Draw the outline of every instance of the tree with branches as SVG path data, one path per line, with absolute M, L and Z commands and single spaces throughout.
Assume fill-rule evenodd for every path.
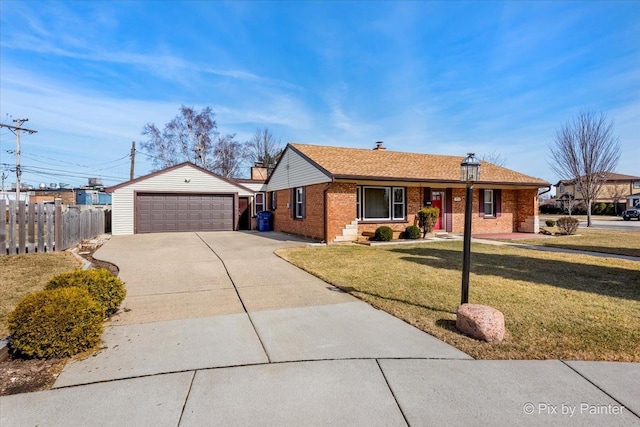
M 235 134 L 228 134 L 224 136 L 218 136 L 214 151 L 214 160 L 212 170 L 219 175 L 229 178 L 230 177 L 236 177 L 243 158 L 243 148 L 242 144 L 235 140 Z
M 166 124 L 162 130 L 152 123 L 145 124 L 142 134 L 148 138 L 141 143 L 141 147 L 146 151 L 151 159 L 156 170 L 168 167 L 187 161 L 226 177 L 234 176 L 238 171 L 243 155 L 243 145 L 235 140 L 235 134 L 220 135 L 218 131 L 214 113 L 210 107 L 206 107 L 199 111 L 192 107 L 181 105 L 179 114 Z
M 498 166 L 505 167 L 507 163 L 507 160 L 500 153 L 496 151 L 492 151 L 492 152 L 482 155 L 480 159 L 482 162 L 486 162 L 494 164 Z
M 250 140 L 245 143 L 245 150 L 244 157 L 252 164 L 262 163 L 267 169 L 269 174 L 273 169 L 278 161 L 283 149 L 282 144 L 280 140 L 276 140 L 266 126 L 264 129 L 257 129 Z
M 615 170 L 621 154 L 619 142 L 614 133 L 614 125 L 612 121 L 608 120 L 605 114 L 583 110 L 557 130 L 554 140 L 550 147 L 550 154 L 549 165 L 560 176 L 572 180 L 577 189 L 582 195 L 586 205 L 587 213 L 587 226 L 592 226 L 591 213 L 591 207 L 609 174 Z
M 626 186 L 622 184 L 616 183 L 611 190 L 609 194 L 612 200 L 614 207 L 614 213 L 616 216 L 620 213 L 618 211 L 618 207 L 620 200 L 624 197 L 627 192 Z
M 209 106 L 198 112 L 193 108 L 182 105 L 178 114 L 160 130 L 154 123 L 146 123 L 141 134 L 147 137 L 146 141 L 141 142 L 141 147 L 148 152 L 154 166 L 158 169 L 169 167 L 187 160 L 208 170 L 213 163 L 213 146 L 218 135 L 216 122 L 214 118 L 214 114 Z

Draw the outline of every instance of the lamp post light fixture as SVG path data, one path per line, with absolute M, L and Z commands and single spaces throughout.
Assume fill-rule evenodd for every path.
M 461 304 L 468 304 L 469 286 L 469 278 L 471 247 L 471 225 L 473 198 L 473 183 L 479 180 L 480 172 L 480 161 L 474 157 L 475 153 L 468 153 L 467 157 L 461 164 L 461 181 L 466 182 L 465 215 L 464 234 L 463 257 L 462 291 L 461 296 Z

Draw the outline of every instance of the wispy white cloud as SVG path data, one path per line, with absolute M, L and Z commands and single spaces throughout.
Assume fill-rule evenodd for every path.
M 176 34 L 168 34 L 163 13 L 155 9 L 144 33 L 125 27 L 125 14 L 147 18 L 145 3 L 91 3 L 79 9 L 64 3 L 49 3 L 11 2 L 11 8 L 22 9 L 20 26 L 10 26 L 2 10 L 0 104 L 2 112 L 28 116 L 41 133 L 28 143 L 63 150 L 66 156 L 106 158 L 129 149 L 130 139 L 138 139 L 144 122 L 163 124 L 175 116 L 181 103 L 199 108 L 208 105 L 215 109 L 221 132 L 237 134 L 239 140 L 249 139 L 256 127 L 269 127 L 284 141 L 367 147 L 382 139 L 389 149 L 450 154 L 500 152 L 513 169 L 554 181 L 544 158 L 555 128 L 581 107 L 606 110 L 614 120 L 625 154 L 619 171 L 640 174 L 632 160 L 639 132 L 638 51 L 637 36 L 640 26 L 627 25 L 622 31 L 592 20 L 605 5 L 583 5 L 587 12 L 573 10 L 575 4 L 522 5 L 518 3 L 447 4 L 435 3 L 310 4 L 269 4 L 268 14 L 259 3 L 226 4 L 184 3 L 174 21 L 199 23 Z M 269 16 L 259 26 L 252 20 L 260 12 Z M 617 49 L 614 57 L 606 57 L 602 45 Z M 605 38 L 590 36 L 593 22 Z M 207 15 L 207 26 L 193 15 Z
M 162 77 L 173 79 L 179 78 L 183 72 L 194 72 L 261 84 L 277 86 L 289 89 L 300 89 L 296 85 L 271 77 L 259 75 L 245 69 L 221 66 L 217 67 L 200 64 L 170 52 L 169 47 L 144 53 L 121 46 L 115 46 L 105 42 L 97 34 L 101 24 L 111 27 L 117 26 L 116 20 L 106 12 L 96 12 L 97 21 L 87 25 L 86 20 L 68 10 L 56 8 L 51 10 L 56 19 L 43 19 L 32 14 L 23 14 L 26 24 L 24 29 L 5 33 L 0 40 L 1 48 L 85 61 L 141 67 L 147 71 Z M 66 25 L 74 26 L 76 32 L 60 31 L 60 27 Z M 85 32 L 90 32 L 89 36 L 76 36 Z
M 24 146 L 25 154 L 32 150 L 57 153 L 65 159 L 78 163 L 86 163 L 86 159 L 111 159 L 114 155 L 127 153 L 132 140 L 140 141 L 143 126 L 150 122 L 163 126 L 178 113 L 179 103 L 175 102 L 112 97 L 96 91 L 81 91 L 65 82 L 50 79 L 21 69 L 5 66 L 0 91 L 0 115 L 11 114 L 15 117 L 28 117 L 32 127 L 38 130 L 38 134 L 28 140 Z M 276 127 L 287 130 L 292 134 L 301 134 L 305 128 L 311 134 L 315 134 L 313 113 L 300 100 L 288 95 L 273 93 L 254 106 L 210 104 L 216 114 L 220 133 L 237 133 L 237 139 L 241 141 L 248 140 L 256 127 Z M 151 165 L 140 157 L 138 170 L 144 173 L 150 171 Z M 194 103 L 186 103 L 199 109 L 205 106 Z M 57 141 L 54 146 L 50 141 Z

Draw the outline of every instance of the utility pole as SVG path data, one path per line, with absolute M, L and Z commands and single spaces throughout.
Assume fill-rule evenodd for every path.
M 135 141 L 132 141 L 132 144 L 130 156 L 131 161 L 130 164 L 130 180 L 133 180 L 134 178 L 134 174 L 135 154 L 136 151 L 135 146 Z
M 0 127 L 5 127 L 11 130 L 16 136 L 16 191 L 15 189 L 16 197 L 16 203 L 18 203 L 20 199 L 20 195 L 21 185 L 20 180 L 21 174 L 20 153 L 21 155 L 20 145 L 21 141 L 20 139 L 22 130 L 31 134 L 37 133 L 37 131 L 20 127 L 23 123 L 28 121 L 28 119 L 14 119 L 13 122 L 16 123 L 16 126 L 12 126 L 3 124 L 0 124 Z

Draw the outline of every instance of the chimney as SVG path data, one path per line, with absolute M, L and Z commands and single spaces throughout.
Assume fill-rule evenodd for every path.
M 375 150 L 387 150 L 385 149 L 387 148 L 383 147 L 383 143 L 382 141 L 378 141 L 377 143 L 376 141 L 376 147 L 372 149 Z
M 260 180 L 265 181 L 268 177 L 268 168 L 264 167 L 263 162 L 257 162 L 256 161 L 255 166 L 251 167 L 251 179 L 254 180 Z

